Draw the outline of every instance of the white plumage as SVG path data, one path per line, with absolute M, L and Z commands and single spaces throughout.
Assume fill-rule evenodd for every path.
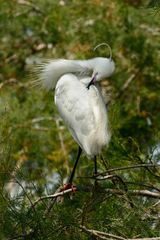
M 93 59 L 85 60 L 66 60 L 64 59 L 52 60 L 42 66 L 42 69 L 40 75 L 40 79 L 43 86 L 48 90 L 55 88 L 55 103 L 58 109 L 60 115 L 64 121 L 71 133 L 76 142 L 78 143 L 81 149 L 85 151 L 86 154 L 92 157 L 100 153 L 103 147 L 108 144 L 110 137 L 108 126 L 108 119 L 106 107 L 99 87 L 98 81 L 110 76 L 114 72 L 115 68 L 115 64 L 111 58 L 106 58 L 98 57 Z M 72 182 L 73 175 L 69 181 Z
M 101 150 L 108 142 L 110 137 L 108 129 L 108 122 L 106 108 L 100 92 L 96 85 L 91 85 L 89 89 L 87 89 L 87 85 L 91 80 L 91 78 L 83 78 L 83 81 L 78 79 L 78 77 L 72 74 L 64 74 L 59 80 L 56 86 L 55 93 L 55 103 L 58 109 L 61 116 L 64 120 L 70 131 L 72 135 L 75 140 L 86 153 L 88 155 L 94 156 L 98 154 Z
M 98 57 L 93 59 L 85 60 L 69 60 L 63 59 L 51 60 L 47 63 L 43 65 L 42 66 L 42 70 L 40 75 L 40 79 L 42 83 L 42 86 L 48 90 L 56 88 L 55 87 L 57 82 L 61 76 L 67 73 L 72 73 L 80 79 L 84 77 L 91 77 L 95 75 L 95 73 L 98 73 L 96 80 L 99 81 L 107 77 L 111 76 L 114 71 L 115 67 L 114 63 L 110 58 L 106 58 Z

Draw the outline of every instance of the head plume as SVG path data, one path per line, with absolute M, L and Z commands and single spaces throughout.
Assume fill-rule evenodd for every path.
M 93 49 L 94 51 L 98 48 L 105 45 L 106 46 L 108 47 L 110 55 L 109 59 L 111 60 L 112 58 L 112 50 L 109 44 L 105 43 L 101 43 L 99 44 Z

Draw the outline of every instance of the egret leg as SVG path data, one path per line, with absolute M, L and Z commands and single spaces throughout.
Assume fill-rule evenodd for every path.
M 75 172 L 79 159 L 82 152 L 82 151 L 81 147 L 79 147 L 77 156 L 73 169 L 68 182 L 70 184 L 72 184 L 73 179 Z
M 94 175 L 98 174 L 97 173 L 97 163 L 96 156 L 94 156 Z
M 94 157 L 94 170 L 95 182 L 94 186 L 95 190 L 96 191 L 98 187 L 98 181 L 96 180 L 97 172 L 98 174 L 97 167 L 97 160 L 95 155 Z

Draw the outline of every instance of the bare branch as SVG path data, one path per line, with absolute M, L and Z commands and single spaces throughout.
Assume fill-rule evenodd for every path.
M 129 86 L 134 79 L 135 79 L 138 74 L 140 70 L 139 69 L 137 70 L 133 73 L 130 75 L 130 76 L 125 82 L 122 86 L 120 90 L 117 92 L 113 98 L 112 100 L 111 98 L 107 101 L 106 105 L 108 105 L 113 101 L 120 97 L 125 91 Z
M 52 195 L 43 196 L 37 199 L 32 205 L 32 207 L 35 207 L 40 201 L 44 201 L 42 200 L 53 198 L 51 199 L 56 198 L 62 196 L 63 196 L 68 193 L 73 192 L 73 189 L 71 188 L 69 189 L 68 189 L 64 191 L 58 192 Z
M 100 239 L 104 239 L 108 240 L 109 239 L 124 240 L 160 240 L 160 237 L 146 238 L 123 238 L 123 237 L 108 233 L 107 233 L 100 231 L 92 229 L 89 229 L 82 225 L 80 225 L 80 229 L 84 232 L 88 234 L 96 237 Z
M 110 169 L 102 173 L 99 173 L 95 176 L 103 176 L 107 174 L 108 173 L 109 173 L 117 171 L 125 170 L 130 169 L 142 168 L 145 167 L 143 168 L 148 167 L 160 167 L 160 164 L 138 164 L 134 165 L 126 166 L 122 167 L 118 167 L 116 168 Z
M 118 236 L 112 234 L 99 231 L 91 229 L 87 229 L 86 227 L 81 225 L 80 228 L 81 229 L 88 234 L 98 237 L 100 239 L 105 239 L 107 240 L 108 238 L 120 240 L 125 240 L 125 238 Z
M 128 190 L 127 193 L 128 195 L 137 196 L 142 196 L 156 198 L 160 198 L 160 193 L 154 192 L 147 190 Z M 106 193 L 110 193 L 120 195 L 126 194 L 126 191 L 117 189 L 106 189 L 105 191 Z
M 61 148 L 65 162 L 66 170 L 67 168 L 67 174 L 69 170 L 69 166 L 68 168 L 69 164 L 68 163 L 67 152 L 64 141 L 63 136 L 63 132 L 61 131 L 65 130 L 61 127 L 63 126 L 60 126 L 60 118 L 57 118 L 56 121 L 55 119 L 56 125 L 59 131 L 58 132 L 60 142 Z
M 53 117 L 36 117 L 38 118 L 34 118 L 30 121 L 34 124 L 37 123 L 44 121 L 53 121 L 56 119 Z
M 42 10 L 38 7 L 29 1 L 23 0 L 17 0 L 17 3 L 21 5 L 24 5 L 30 7 L 35 11 L 42 14 Z
M 136 182 L 126 181 L 124 182 L 128 185 L 135 185 L 140 186 L 148 190 L 149 189 L 153 190 L 151 191 L 156 191 L 160 193 L 160 188 L 157 187 L 151 184 L 147 183 L 143 182 L 145 183 L 141 182 Z
M 96 180 L 101 181 L 111 179 L 112 180 L 117 179 L 121 184 L 122 182 L 123 187 L 124 185 L 124 189 L 127 193 L 128 189 L 126 184 L 121 177 L 115 174 L 112 175 L 108 174 L 110 175 L 106 174 L 108 175 L 98 177 L 94 177 Z
M 125 82 L 118 93 L 115 95 L 114 99 L 116 99 L 120 97 L 120 95 L 122 95 L 124 91 L 128 88 L 130 84 L 135 78 L 139 72 L 139 70 L 135 71 L 137 72 L 131 74 L 131 75 Z
M 148 190 L 128 190 L 127 193 L 128 195 L 137 196 L 143 196 L 155 198 L 160 198 L 160 193 L 154 192 L 152 192 Z M 62 196 L 71 192 L 73 192 L 73 189 L 71 188 L 63 191 L 57 192 L 56 193 L 51 195 L 43 196 L 37 199 L 32 205 L 32 207 L 35 207 L 39 202 L 44 200 L 47 199 L 52 199 Z M 125 195 L 126 193 L 126 191 L 125 190 L 115 189 L 111 189 L 109 188 L 104 190 L 104 193 L 108 193 L 120 195 Z M 87 188 L 87 191 L 91 191 L 91 189 Z
M 20 180 L 19 182 L 16 178 L 16 183 L 21 187 L 28 199 L 32 207 L 33 206 L 34 207 L 31 199 L 27 192 L 23 186 L 20 182 Z
M 160 240 L 160 237 L 155 237 L 151 238 L 138 238 L 126 239 L 129 240 Z

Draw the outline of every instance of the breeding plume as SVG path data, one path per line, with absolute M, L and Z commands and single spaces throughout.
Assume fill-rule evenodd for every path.
M 107 110 L 100 90 L 98 82 L 112 75 L 115 69 L 115 65 L 111 55 L 111 48 L 110 51 L 110 58 L 98 57 L 87 60 L 67 60 L 63 59 L 51 60 L 42 66 L 40 77 L 43 86 L 48 90 L 55 89 L 55 103 L 61 116 L 72 135 L 74 139 L 79 145 L 79 150 L 72 173 L 68 181 L 68 186 L 71 186 L 76 167 L 81 154 L 82 150 L 95 161 L 95 174 L 96 172 L 96 156 L 101 152 L 102 148 L 108 144 L 110 137 L 108 126 Z M 104 43 L 97 46 L 96 48 L 102 45 L 108 45 Z

